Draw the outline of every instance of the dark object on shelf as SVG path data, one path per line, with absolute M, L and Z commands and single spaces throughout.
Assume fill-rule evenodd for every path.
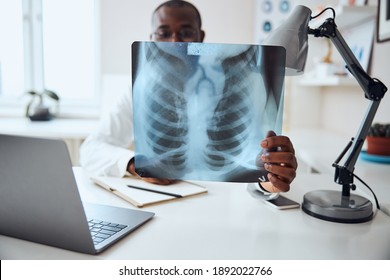
M 56 110 L 58 114 L 58 104 L 60 99 L 58 95 L 52 91 L 48 90 L 44 90 L 43 92 L 30 91 L 26 93 L 31 94 L 32 98 L 26 107 L 26 117 L 27 117 L 32 121 L 48 121 L 54 118 L 55 114 L 54 114 L 50 111 L 50 107 L 44 104 L 44 98 L 45 96 L 55 101 L 56 105 Z M 38 103 L 34 106 L 33 106 L 37 99 L 38 99 Z

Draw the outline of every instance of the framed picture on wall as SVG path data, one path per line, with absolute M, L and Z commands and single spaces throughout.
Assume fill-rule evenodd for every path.
M 269 0 L 255 0 L 255 42 L 259 44 L 289 16 L 291 11 L 295 5 L 294 0 L 279 0 L 275 1 Z
M 379 0 L 378 3 L 377 24 L 377 42 L 382 42 L 390 40 L 390 0 Z

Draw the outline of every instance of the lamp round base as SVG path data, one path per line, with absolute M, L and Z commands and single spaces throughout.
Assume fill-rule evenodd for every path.
M 302 205 L 302 210 L 306 213 L 317 218 L 329 221 L 343 223 L 360 223 L 370 221 L 373 217 L 373 206 L 370 200 L 360 196 L 352 194 L 348 197 L 342 196 L 341 191 L 321 190 L 315 190 L 317 191 L 312 191 L 305 194 Z

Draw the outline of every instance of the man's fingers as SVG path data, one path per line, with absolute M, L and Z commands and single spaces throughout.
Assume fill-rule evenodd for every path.
M 269 173 L 268 175 L 268 179 L 269 181 L 272 185 L 273 191 L 271 192 L 288 192 L 290 189 L 290 183 L 288 183 L 283 180 L 279 177 L 273 174 Z
M 278 177 L 278 179 L 283 181 L 289 184 L 293 181 L 296 176 L 296 172 L 295 168 L 282 166 L 274 164 L 266 163 L 265 162 L 264 166 L 267 171 Z
M 294 154 L 290 152 L 266 152 L 262 154 L 257 158 L 258 162 L 260 159 L 263 163 L 272 163 L 277 164 L 284 167 L 291 167 L 295 169 L 297 168 L 297 162 L 296 158 Z M 260 162 L 257 164 L 260 165 Z
M 286 136 L 271 136 L 273 137 L 268 137 L 264 139 L 261 143 L 261 147 L 265 149 L 278 149 L 282 151 L 295 153 L 293 146 L 290 139 Z

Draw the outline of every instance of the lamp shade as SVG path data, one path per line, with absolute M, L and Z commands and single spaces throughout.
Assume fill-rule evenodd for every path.
M 298 75 L 303 73 L 306 62 L 308 50 L 308 24 L 311 18 L 311 10 L 305 6 L 298 5 L 294 9 L 289 17 L 277 28 L 272 32 L 269 35 L 262 43 L 264 45 L 283 46 L 286 50 L 286 75 Z

